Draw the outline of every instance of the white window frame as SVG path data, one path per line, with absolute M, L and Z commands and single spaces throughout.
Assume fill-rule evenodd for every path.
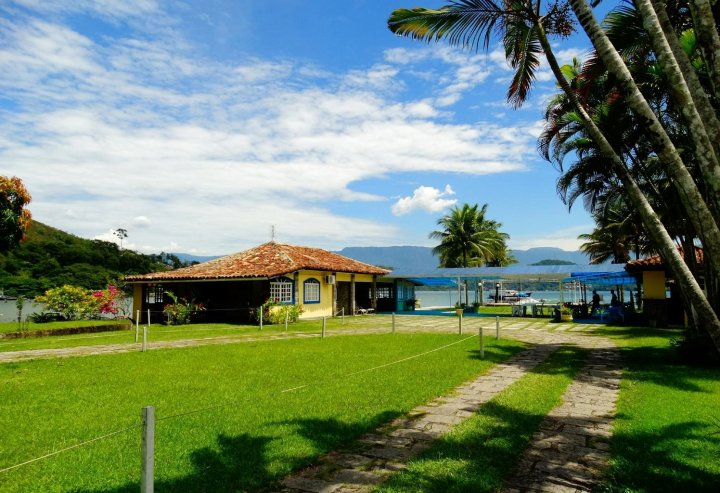
M 288 278 L 278 278 L 270 281 L 270 298 L 281 304 L 292 304 L 294 296 L 294 284 L 292 280 Z
M 303 303 L 309 304 L 320 303 L 321 299 L 321 285 L 320 281 L 314 278 L 307 278 L 303 283 Z

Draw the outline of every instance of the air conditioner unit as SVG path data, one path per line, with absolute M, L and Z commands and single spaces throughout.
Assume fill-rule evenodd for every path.
M 336 276 L 334 275 L 327 275 L 326 278 L 326 284 L 333 285 L 336 283 Z

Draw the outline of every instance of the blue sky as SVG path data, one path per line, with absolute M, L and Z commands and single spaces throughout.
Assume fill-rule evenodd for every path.
M 37 220 L 83 237 L 113 240 L 112 230 L 125 227 L 129 236 L 124 245 L 143 252 L 171 251 L 213 255 L 238 251 L 269 240 L 272 224 L 278 241 L 335 249 L 347 246 L 432 245 L 427 235 L 452 205 L 489 203 L 488 217 L 501 222 L 513 248 L 542 246 L 576 249 L 578 234 L 591 231 L 593 222 L 578 203 L 570 214 L 555 193 L 556 170 L 536 153 L 536 139 L 542 127 L 543 104 L 554 91 L 551 73 L 543 66 L 529 102 L 517 112 L 504 103 L 510 73 L 499 45 L 493 45 L 488 53 L 473 53 L 393 36 L 385 26 L 393 8 L 443 5 L 433 0 L 224 0 L 173 2 L 146 0 L 12 0 L 0 4 L 0 174 L 21 176 L 34 198 L 30 209 Z M 587 52 L 587 40 L 577 35 L 554 46 L 562 63 Z

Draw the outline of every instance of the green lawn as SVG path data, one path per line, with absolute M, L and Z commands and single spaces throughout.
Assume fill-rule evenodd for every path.
M 48 331 L 80 327 L 85 327 L 106 325 L 129 324 L 128 320 L 80 320 L 78 321 L 63 321 L 43 323 L 39 323 L 29 322 L 26 327 L 26 331 Z M 19 332 L 18 326 L 17 322 L 0 322 L 0 334 L 15 332 Z
M 478 360 L 477 337 L 436 334 L 388 334 L 328 338 L 296 339 L 53 360 L 42 360 L 0 365 L 0 431 L 0 469 L 139 422 L 141 407 L 156 405 L 156 491 L 254 491 L 265 488 L 322 453 L 348 443 L 357 436 L 457 386 L 521 349 L 520 343 L 486 338 L 486 360 Z M 140 430 L 136 428 L 112 437 L 29 465 L 0 474 L 0 492 L 18 491 L 135 492 L 139 487 Z M 357 371 L 395 361 L 458 341 L 462 342 L 424 356 L 373 371 L 352 375 Z M 206 407 L 201 413 L 182 414 Z M 294 392 L 281 391 L 305 385 Z
M 585 351 L 564 347 L 552 354 L 548 359 L 511 386 L 483 405 L 475 416 L 462 423 L 435 443 L 432 447 L 418 458 L 410 462 L 408 469 L 396 475 L 375 490 L 381 493 L 417 492 L 457 493 L 464 492 L 492 492 L 503 485 L 503 480 L 511 475 L 520 457 L 546 414 L 561 402 L 562 395 L 584 362 Z
M 599 332 L 616 340 L 622 348 L 627 369 L 623 375 L 612 444 L 612 466 L 604 491 L 613 492 L 716 492 L 720 490 L 720 421 L 718 413 L 720 409 L 720 369 L 695 367 L 677 362 L 669 341 L 680 335 L 680 331 L 670 330 L 615 327 L 609 327 Z

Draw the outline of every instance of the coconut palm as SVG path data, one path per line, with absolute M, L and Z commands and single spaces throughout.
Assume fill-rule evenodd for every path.
M 437 220 L 437 224 L 443 228 L 430 233 L 429 237 L 440 241 L 439 245 L 433 249 L 433 253 L 440 257 L 440 267 L 463 267 L 476 266 L 494 261 L 508 250 L 505 243 L 509 236 L 498 231 L 502 224 L 485 218 L 488 205 L 484 204 L 482 208 L 477 205 L 463 204 L 463 207 L 455 207 L 446 215 Z
M 388 23 L 390 30 L 398 34 L 428 41 L 446 39 L 452 44 L 476 49 L 487 48 L 494 33 L 502 38 L 508 61 L 517 70 L 508 92 L 508 100 L 517 107 L 526 98 L 534 77 L 540 55 L 544 54 L 560 87 L 573 105 L 588 134 L 595 142 L 610 168 L 625 188 L 627 197 L 641 218 L 649 235 L 695 311 L 698 320 L 707 330 L 720 352 L 720 320 L 677 249 L 672 239 L 629 169 L 587 111 L 565 77 L 551 49 L 548 35 L 567 36 L 572 32 L 573 26 L 568 10 L 570 5 L 593 43 L 603 62 L 620 81 L 621 92 L 630 99 L 643 120 L 651 124 L 655 146 L 683 200 L 683 211 L 699 232 L 709 258 L 716 257 L 711 268 L 720 274 L 720 232 L 708 207 L 683 162 L 656 118 L 642 97 L 617 52 L 609 42 L 592 15 L 592 11 L 584 0 L 572 0 L 568 3 L 562 1 L 551 4 L 547 11 L 541 12 L 541 0 L 455 0 L 440 9 L 398 9 L 391 14 Z

